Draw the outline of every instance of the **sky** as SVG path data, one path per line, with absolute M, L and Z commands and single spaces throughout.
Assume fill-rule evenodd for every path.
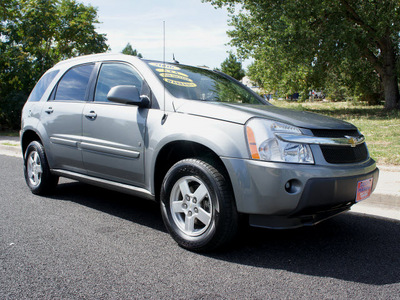
M 199 0 L 79 0 L 85 4 L 90 4 L 98 9 L 98 17 L 100 24 L 97 25 L 97 32 L 106 34 L 112 53 L 119 53 L 129 43 L 145 58 L 159 60 L 163 60 L 163 24 L 165 20 L 166 61 L 172 61 L 173 54 L 180 63 L 199 66 L 207 66 L 211 68 L 220 67 L 221 63 L 227 58 L 229 50 L 235 50 L 226 44 L 230 41 L 225 31 L 231 29 L 228 25 L 228 14 L 226 9 L 216 9 L 209 3 L 203 3 Z

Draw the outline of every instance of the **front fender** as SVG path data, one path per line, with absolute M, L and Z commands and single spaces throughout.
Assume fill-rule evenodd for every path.
M 153 175 L 158 155 L 165 145 L 177 141 L 186 141 L 196 143 L 208 148 L 220 157 L 241 158 L 247 158 L 249 157 L 243 125 L 235 123 L 203 117 L 186 114 L 169 112 L 164 122 L 162 121 L 164 112 L 152 110 L 149 113 L 147 121 L 147 130 L 145 165 L 145 176 L 146 184 L 154 194 L 154 177 Z

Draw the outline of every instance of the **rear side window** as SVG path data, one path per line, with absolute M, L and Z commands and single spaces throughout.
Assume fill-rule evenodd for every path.
M 40 101 L 48 87 L 52 81 L 59 72 L 59 70 L 54 70 L 44 74 L 35 86 L 30 95 L 27 101 L 31 101 L 35 102 L 36 101 Z
M 94 64 L 90 64 L 86 65 L 83 65 L 72 68 L 66 72 L 58 84 L 57 90 L 55 96 L 55 100 L 77 100 L 82 101 L 86 100 L 86 93 L 89 81 L 92 71 L 94 67 Z
M 133 68 L 128 65 L 123 64 L 119 63 L 107 63 L 102 65 L 99 75 L 95 95 L 95 102 L 108 102 L 107 97 L 108 93 L 112 87 L 120 85 L 135 85 L 140 93 L 143 81 L 137 72 Z

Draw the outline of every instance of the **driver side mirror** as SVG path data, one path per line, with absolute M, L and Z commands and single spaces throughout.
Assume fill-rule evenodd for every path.
M 130 85 L 118 85 L 120 86 L 115 86 L 111 88 L 107 95 L 107 100 L 118 103 L 135 105 L 141 108 L 148 108 L 150 105 L 150 99 L 146 96 L 140 96 L 139 92 L 136 86 Z

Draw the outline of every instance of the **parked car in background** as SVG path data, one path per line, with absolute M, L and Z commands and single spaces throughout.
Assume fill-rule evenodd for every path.
M 317 91 L 313 90 L 309 92 L 309 97 L 313 99 L 325 99 L 325 94 L 321 91 Z
M 348 210 L 354 204 L 367 198 L 375 188 L 378 178 L 378 170 L 367 149 L 363 135 L 351 124 L 325 116 L 275 107 L 235 80 L 220 72 L 183 65 L 141 59 L 131 56 L 102 54 L 76 58 L 58 63 L 44 74 L 31 93 L 22 111 L 21 143 L 24 156 L 24 172 L 27 184 L 34 194 L 42 195 L 54 190 L 60 176 L 115 190 L 159 202 L 165 226 L 180 246 L 195 251 L 205 251 L 226 245 L 237 233 L 239 216 L 247 219 L 250 225 L 269 228 L 290 228 L 314 224 Z

